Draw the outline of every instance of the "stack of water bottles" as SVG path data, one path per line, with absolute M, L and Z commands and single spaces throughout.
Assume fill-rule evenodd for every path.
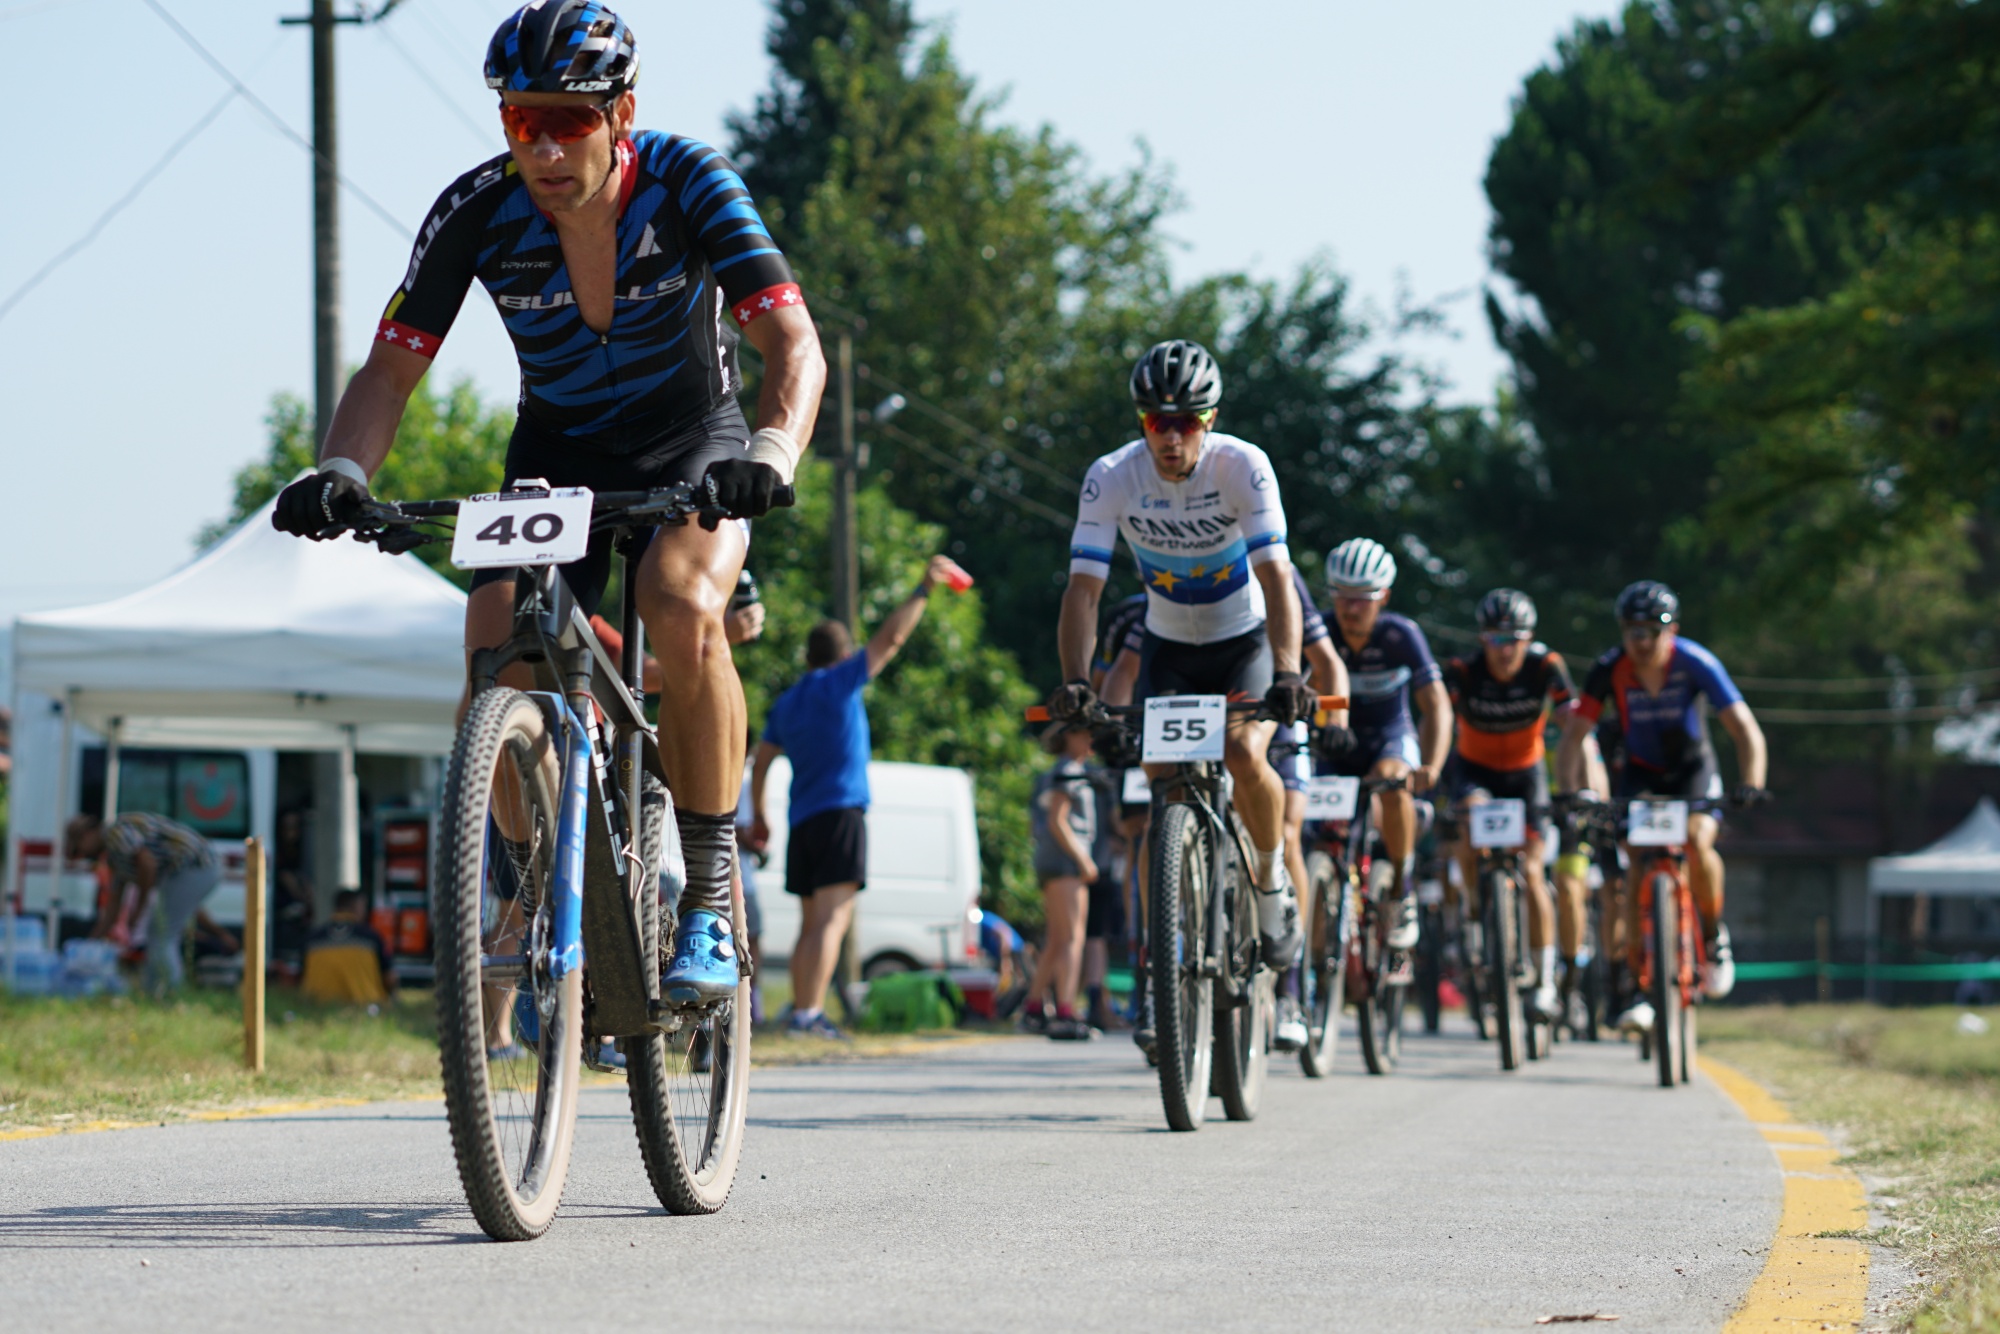
M 58 952 L 49 948 L 44 921 L 40 917 L 17 916 L 0 919 L 0 932 L 12 933 L 12 978 L 5 976 L 6 938 L 0 934 L 0 985 L 19 995 L 50 995 L 72 997 L 125 993 L 127 987 L 118 970 L 118 947 L 106 940 L 70 940 Z

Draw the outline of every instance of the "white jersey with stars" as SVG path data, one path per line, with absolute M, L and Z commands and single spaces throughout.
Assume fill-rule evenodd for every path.
M 1213 643 L 1248 633 L 1265 623 L 1265 601 L 1249 567 L 1287 557 L 1285 519 L 1273 468 L 1262 449 L 1230 435 L 1210 433 L 1192 474 L 1181 483 L 1163 479 L 1142 439 L 1096 460 L 1086 475 L 1071 545 L 1071 572 L 1108 578 L 1117 536 L 1122 533 L 1136 560 L 1149 601 L 1145 628 L 1162 639 L 1195 644 Z

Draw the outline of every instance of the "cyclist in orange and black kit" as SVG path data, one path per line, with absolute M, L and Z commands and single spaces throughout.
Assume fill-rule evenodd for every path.
M 1530 1005 L 1544 1017 L 1556 1018 L 1561 1010 L 1556 986 L 1557 916 L 1543 871 L 1543 826 L 1550 808 L 1544 732 L 1552 708 L 1569 703 L 1575 691 L 1562 656 L 1533 639 L 1538 613 L 1527 593 L 1505 588 L 1489 591 L 1476 610 L 1482 648 L 1480 654 L 1448 660 L 1442 672 L 1457 721 L 1456 746 L 1443 774 L 1443 785 L 1456 803 L 1469 807 L 1493 798 L 1522 800 L 1527 808 L 1526 872 L 1531 946 L 1537 966 L 1537 983 Z M 1563 956 L 1573 964 L 1582 934 L 1583 904 L 1566 892 L 1560 932 Z M 1455 848 L 1466 887 L 1476 887 L 1478 858 L 1463 831 Z

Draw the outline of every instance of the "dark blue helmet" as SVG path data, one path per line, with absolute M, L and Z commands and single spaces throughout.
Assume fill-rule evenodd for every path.
M 1659 581 L 1643 580 L 1631 584 L 1619 594 L 1616 604 L 1617 618 L 1624 623 L 1670 624 L 1678 621 L 1678 598 L 1671 588 Z
M 622 94 L 635 84 L 639 68 L 634 35 L 617 14 L 596 0 L 532 0 L 500 25 L 490 43 L 483 72 L 488 87 L 503 92 Z

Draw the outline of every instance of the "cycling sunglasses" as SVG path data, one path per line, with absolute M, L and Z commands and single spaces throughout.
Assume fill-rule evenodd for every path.
M 1668 629 L 1666 625 L 1649 622 L 1625 622 L 1622 627 L 1622 635 L 1626 639 L 1641 643 L 1649 643 L 1658 639 Z
M 1515 631 L 1511 632 L 1485 631 L 1479 633 L 1479 638 L 1485 645 L 1496 648 L 1501 648 L 1531 640 L 1533 636 L 1533 631 Z
M 1198 429 L 1206 429 L 1216 415 L 1215 408 L 1197 413 L 1170 413 L 1143 411 L 1139 414 L 1144 429 L 1149 433 L 1162 434 L 1178 433 L 1188 434 Z
M 558 144 L 574 143 L 588 137 L 603 125 L 616 99 L 595 106 L 530 106 L 502 104 L 499 110 L 503 127 L 510 138 L 524 144 L 536 142 L 545 134 Z

